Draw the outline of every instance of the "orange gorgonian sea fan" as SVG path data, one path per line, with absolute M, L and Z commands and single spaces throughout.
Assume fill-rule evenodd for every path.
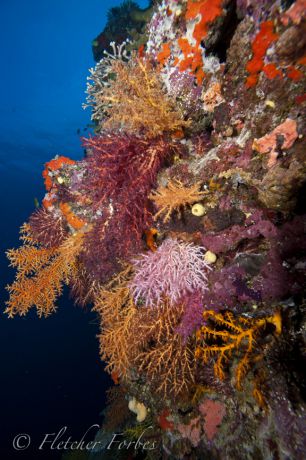
M 139 374 L 144 374 L 147 382 L 151 386 L 156 389 L 157 393 L 166 398 L 170 397 L 175 398 L 180 396 L 189 392 L 194 382 L 195 368 L 194 352 L 190 344 L 184 340 L 176 331 L 182 316 L 184 308 L 183 304 L 171 305 L 167 299 L 163 299 L 162 306 L 152 309 L 147 309 L 143 308 L 139 309 L 132 325 L 132 348 L 136 341 L 136 348 L 134 351 L 133 365 Z
M 57 247 L 46 248 L 41 246 L 32 236 L 29 225 L 25 224 L 21 230 L 21 238 L 24 243 L 20 248 L 7 251 L 7 255 L 10 261 L 10 265 L 17 268 L 18 272 L 15 280 L 12 285 L 7 287 L 10 294 L 10 298 L 5 311 L 9 317 L 13 317 L 17 314 L 21 315 L 25 315 L 31 307 L 36 307 L 39 317 L 50 315 L 56 309 L 55 302 L 57 298 L 61 293 L 64 284 L 68 284 L 72 277 L 77 275 L 77 257 L 82 247 L 83 239 L 83 233 L 79 232 L 72 235 L 67 238 Z
M 124 269 L 111 279 L 109 283 L 98 290 L 96 294 L 93 310 L 99 314 L 101 323 L 101 331 L 98 337 L 100 346 L 100 353 L 102 360 L 107 363 L 106 369 L 110 374 L 115 373 L 121 378 L 128 380 L 131 368 L 132 352 L 132 342 L 135 346 L 135 335 L 132 330 L 132 326 L 137 310 L 128 287 L 128 283 L 132 274 L 132 267 L 127 265 Z
M 117 375 L 121 381 L 130 382 L 132 375 L 140 375 L 145 376 L 146 382 L 156 388 L 158 393 L 168 397 L 172 396 L 176 397 L 184 392 L 189 390 L 194 379 L 194 370 L 195 363 L 194 354 L 189 345 L 176 330 L 181 320 L 184 308 L 184 304 L 170 305 L 168 299 L 162 298 L 162 305 L 153 309 L 137 308 L 134 302 L 128 286 L 133 270 L 131 266 L 127 266 L 123 271 L 113 278 L 111 282 L 97 293 L 94 309 L 99 313 L 101 321 L 101 332 L 99 336 L 101 358 L 107 363 L 106 370 L 113 375 Z

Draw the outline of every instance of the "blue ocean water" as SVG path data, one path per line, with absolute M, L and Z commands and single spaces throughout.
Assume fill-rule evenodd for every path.
M 1 49 L 0 159 L 1 229 L 0 247 L 1 287 L 1 307 L 3 312 L 7 294 L 4 287 L 13 280 L 14 271 L 8 268 L 5 249 L 18 246 L 18 229 L 34 209 L 34 199 L 42 200 L 44 189 L 41 174 L 44 164 L 58 153 L 78 160 L 83 155 L 78 128 L 85 135 L 84 127 L 90 122 L 90 110 L 84 112 L 81 106 L 85 99 L 86 78 L 88 74 L 88 68 L 94 65 L 91 50 L 91 41 L 105 26 L 107 9 L 122 2 L 113 0 L 91 0 L 87 2 L 79 0 L 2 0 L 0 7 L 1 25 L 0 29 Z M 74 306 L 66 292 L 58 302 L 58 313 L 47 319 L 39 319 L 34 312 L 26 317 L 10 320 L 0 314 L 1 386 L 1 402 L 0 459 L 61 458 L 62 452 L 39 451 L 38 446 L 46 433 L 56 432 L 65 425 L 72 438 L 78 440 L 90 425 L 101 422 L 100 414 L 105 404 L 105 391 L 110 384 L 110 379 L 104 372 L 98 354 L 98 344 L 96 338 L 98 327 L 94 314 Z M 20 433 L 28 433 L 33 441 L 29 450 L 18 452 L 12 446 L 13 438 Z M 144 0 L 137 2 L 142 7 L 146 7 L 148 2 Z

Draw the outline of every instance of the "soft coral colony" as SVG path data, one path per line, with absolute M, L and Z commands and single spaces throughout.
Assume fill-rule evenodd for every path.
M 59 155 L 46 164 L 43 174 L 47 191 L 41 206 L 21 229 L 22 247 L 8 251 L 8 259 L 18 271 L 15 282 L 8 288 L 10 295 L 5 312 L 10 316 L 25 314 L 35 306 L 39 316 L 47 316 L 56 310 L 56 300 L 67 284 L 78 304 L 92 304 L 100 319 L 101 327 L 99 338 L 101 357 L 116 384 L 101 434 L 106 437 L 117 427 L 131 439 L 137 439 L 144 428 L 150 427 L 143 438 L 156 439 L 156 448 L 149 452 L 143 451 L 144 458 L 188 458 L 235 459 L 259 458 L 300 459 L 306 447 L 303 426 L 305 410 L 301 369 L 305 360 L 303 353 L 304 296 L 306 257 L 306 223 L 304 194 L 306 177 L 305 142 L 303 134 L 305 123 L 305 1 L 164 0 L 155 2 L 139 49 L 137 42 L 111 43 L 105 55 L 90 72 L 85 106 L 91 106 L 96 134 L 82 140 L 87 155 L 79 162 Z

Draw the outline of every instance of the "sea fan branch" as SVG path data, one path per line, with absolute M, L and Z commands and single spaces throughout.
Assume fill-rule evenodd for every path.
M 10 298 L 5 311 L 10 318 L 17 314 L 21 315 L 25 315 L 31 307 L 35 306 L 40 317 L 49 315 L 56 310 L 55 303 L 56 299 L 62 292 L 63 284 L 68 284 L 71 278 L 77 274 L 77 257 L 82 247 L 83 237 L 83 233 L 76 233 L 68 238 L 56 249 L 51 248 L 47 249 L 33 246 L 29 244 L 15 250 L 9 250 L 7 254 L 12 266 L 17 267 L 18 273 L 15 282 L 7 288 L 10 294 Z

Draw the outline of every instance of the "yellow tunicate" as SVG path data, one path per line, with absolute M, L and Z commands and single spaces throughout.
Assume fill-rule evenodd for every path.
M 217 258 L 216 254 L 215 254 L 212 252 L 208 250 L 204 255 L 204 259 L 207 263 L 212 264 L 216 262 Z
M 204 215 L 205 214 L 205 210 L 204 206 L 200 203 L 197 203 L 193 205 L 191 211 L 193 215 L 200 217 Z
M 143 422 L 145 419 L 147 415 L 147 409 L 143 403 L 137 401 L 135 397 L 134 397 L 129 401 L 128 406 L 129 410 L 130 410 L 137 415 L 136 420 L 139 422 Z
M 270 100 L 266 100 L 265 103 L 265 105 L 271 108 L 275 108 L 275 104 L 274 101 Z

